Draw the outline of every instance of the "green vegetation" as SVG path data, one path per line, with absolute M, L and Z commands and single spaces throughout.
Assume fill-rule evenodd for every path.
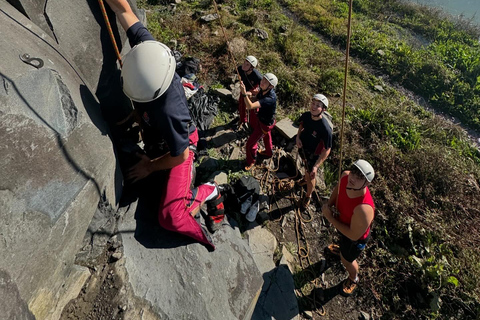
M 388 86 L 357 63 L 350 63 L 344 140 L 343 145 L 344 169 L 358 158 L 368 159 L 378 173 L 372 188 L 377 210 L 372 240 L 367 248 L 362 273 L 363 292 L 372 292 L 358 296 L 359 302 L 383 314 L 382 319 L 478 319 L 480 315 L 480 231 L 480 153 L 469 141 L 464 131 L 423 109 L 399 91 Z M 437 12 L 395 1 L 354 0 L 352 53 L 387 74 L 390 79 L 423 96 L 432 104 L 447 111 L 473 126 L 480 129 L 480 46 L 478 42 L 478 31 L 447 20 Z M 340 139 L 341 99 L 336 97 L 342 91 L 344 55 L 328 46 L 306 29 L 285 16 L 277 2 L 272 0 L 225 0 L 219 10 L 229 39 L 246 38 L 246 48 L 234 53 L 238 62 L 248 53 L 259 58 L 261 72 L 274 72 L 278 77 L 279 117 L 295 117 L 305 110 L 313 93 L 322 92 L 330 97 L 330 110 L 336 127 L 333 150 L 325 168 L 327 188 L 332 188 L 338 174 Z M 151 10 L 148 16 L 149 26 L 158 39 L 167 43 L 175 38 L 185 56 L 194 56 L 202 60 L 201 82 L 208 85 L 221 83 L 228 88 L 234 68 L 229 58 L 218 20 L 204 25 L 197 19 L 201 15 L 215 12 L 211 1 L 184 1 L 174 10 Z M 335 44 L 345 44 L 348 8 L 346 0 L 282 0 L 301 20 Z M 268 31 L 269 39 L 263 40 L 248 33 L 253 27 Z M 225 123 L 228 112 L 222 111 L 217 123 Z M 144 6 L 148 7 L 159 2 L 147 1 Z M 384 90 L 374 90 L 379 84 Z
M 480 45 L 479 41 L 480 29 L 461 21 L 450 21 L 438 11 L 433 10 L 396 0 L 381 1 L 354 0 L 351 49 L 352 54 L 364 60 L 389 75 L 393 81 L 425 97 L 433 105 L 455 116 L 476 129 L 480 129 Z M 345 19 L 348 14 L 348 1 L 308 0 L 282 0 L 285 5 L 299 16 L 309 26 L 334 42 L 342 45 L 346 45 Z

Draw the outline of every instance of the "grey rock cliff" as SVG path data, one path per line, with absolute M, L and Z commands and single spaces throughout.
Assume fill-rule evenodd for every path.
M 17 287 L 19 296 L 37 319 L 56 319 L 74 291 L 79 291 L 88 274 L 87 270 L 73 265 L 75 254 L 79 249 L 86 231 L 100 198 L 104 197 L 115 204 L 120 189 L 115 189 L 116 162 L 110 138 L 97 101 L 91 92 L 83 74 L 60 45 L 13 7 L 5 1 L 0 0 L 0 57 L 0 139 L 0 164 L 2 175 L 0 183 L 0 233 L 2 237 L 0 244 L 0 270 L 9 275 L 11 283 Z M 21 61 L 19 56 L 26 53 L 44 62 L 43 68 L 38 69 Z M 91 69 L 101 69 L 101 64 L 94 64 Z
M 118 72 L 115 58 L 96 0 L 78 1 L 48 0 L 0 0 L 0 125 L 0 169 L 0 222 L 0 319 L 59 319 L 65 305 L 78 295 L 91 273 L 88 269 L 74 264 L 75 256 L 84 246 L 85 236 L 91 236 L 88 226 L 99 222 L 92 218 L 100 203 L 116 210 L 122 190 L 123 180 L 114 151 L 109 125 L 129 113 L 129 106 L 119 109 L 119 99 L 112 90 Z M 175 236 L 169 235 L 164 239 L 168 247 L 149 247 L 138 235 L 142 231 L 131 215 L 126 215 L 121 226 L 124 250 L 117 258 L 124 261 L 131 286 L 136 296 L 152 307 L 158 317 L 174 319 L 195 315 L 199 319 L 247 319 L 251 315 L 263 281 L 248 246 L 236 228 L 227 226 L 215 235 L 217 250 L 210 254 L 201 244 L 177 242 Z M 19 59 L 24 53 L 35 59 L 38 68 Z M 117 33 L 115 19 L 111 19 L 119 44 L 126 38 L 123 32 Z M 150 233 L 146 241 L 157 241 L 158 233 Z M 110 225 L 108 232 L 113 233 L 116 226 Z M 117 220 L 107 215 L 101 219 Z

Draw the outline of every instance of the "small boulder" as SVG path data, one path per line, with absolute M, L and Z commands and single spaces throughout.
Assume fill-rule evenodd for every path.
M 219 17 L 216 13 L 214 14 L 209 14 L 201 17 L 200 20 L 203 22 L 210 22 L 218 19 Z

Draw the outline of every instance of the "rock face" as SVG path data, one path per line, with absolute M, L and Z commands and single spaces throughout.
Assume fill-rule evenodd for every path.
M 34 320 L 35 318 L 32 313 L 28 309 L 28 307 L 25 302 L 20 296 L 18 289 L 16 285 L 5 271 L 0 271 L 0 297 L 3 299 L 0 299 L 0 309 L 2 312 L 2 317 L 5 319 Z
M 138 208 L 126 214 L 119 228 L 122 239 L 125 258 L 130 283 L 136 296 L 141 297 L 151 304 L 161 319 L 171 320 L 182 319 L 202 320 L 207 319 L 249 320 L 252 314 L 263 282 L 261 274 L 255 263 L 250 249 L 235 225 L 227 222 L 212 237 L 216 247 L 215 252 L 209 252 L 203 245 L 191 242 L 188 238 L 162 229 L 151 222 L 133 218 L 143 209 Z
M 2 319 L 59 319 L 65 305 L 79 294 L 90 275 L 89 269 L 74 264 L 75 255 L 81 250 L 86 235 L 98 246 L 104 238 L 92 236 L 89 227 L 106 228 L 97 221 L 113 217 L 98 215 L 91 221 L 100 203 L 115 212 L 122 189 L 123 180 L 117 164 L 108 124 L 117 121 L 131 110 L 117 108 L 122 95 L 113 91 L 117 71 L 115 58 L 96 0 L 79 1 L 43 0 L 0 0 L 0 139 L 0 164 L 2 175 L 0 187 L 0 314 Z M 201 245 L 163 234 L 149 224 L 137 224 L 131 215 L 126 215 L 120 228 L 124 244 L 124 255 L 117 251 L 112 257 L 125 263 L 129 279 L 136 296 L 156 311 L 153 317 L 167 319 L 228 319 L 250 319 L 263 282 L 248 246 L 235 227 L 228 225 L 214 235 L 217 250 L 211 254 Z M 116 24 L 112 23 L 120 45 L 125 36 L 116 32 Z M 106 232 L 113 233 L 116 225 L 109 224 Z M 24 60 L 33 58 L 32 64 L 26 64 Z M 101 254 L 101 248 L 95 248 L 96 254 Z
M 0 185 L 0 212 L 2 240 L 0 244 L 0 271 L 3 279 L 10 279 L 7 288 L 17 287 L 18 293 L 17 300 L 23 301 L 37 319 L 58 319 L 63 306 L 78 293 L 89 274 L 87 270 L 73 265 L 74 257 L 80 246 L 94 212 L 101 196 L 114 204 L 120 191 L 114 184 L 122 181 L 116 177 L 116 161 L 106 124 L 102 118 L 99 105 L 88 86 L 98 83 L 98 75 L 91 75 L 88 81 L 65 48 L 54 40 L 42 26 L 37 26 L 4 0 L 0 0 L 0 55 L 2 59 L 0 63 L 0 159 L 2 174 Z M 22 61 L 18 56 L 26 53 L 43 61 L 43 67 L 38 69 Z M 42 6 L 42 1 L 15 1 L 33 16 L 33 12 Z M 102 70 L 101 58 L 97 57 L 97 63 L 82 65 L 83 69 Z M 30 319 L 19 305 L 10 318 L 21 317 Z M 0 291 L 0 300 L 12 299 L 7 291 Z M 80 48 L 82 41 L 72 33 L 70 41 L 76 41 Z M 95 21 L 94 25 L 100 33 L 100 27 Z

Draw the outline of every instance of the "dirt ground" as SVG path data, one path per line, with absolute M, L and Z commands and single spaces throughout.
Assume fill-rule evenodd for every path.
M 363 296 L 369 295 L 368 290 L 362 287 L 362 282 L 352 297 L 345 297 L 340 294 L 342 281 L 347 278 L 347 274 L 339 259 L 325 250 L 327 246 L 337 240 L 337 232 L 321 215 L 321 206 L 328 200 L 329 190 L 317 190 L 308 209 L 303 212 L 298 209 L 297 202 L 305 192 L 304 188 L 296 184 L 281 191 L 270 190 L 266 192 L 270 198 L 270 209 L 268 215 L 262 215 L 267 219 L 263 221 L 257 221 L 267 227 L 275 236 L 279 244 L 278 253 L 276 260 L 277 266 L 281 257 L 281 247 L 285 247 L 295 258 L 295 272 L 293 276 L 300 309 L 300 319 L 363 319 L 368 317 L 372 318 L 372 311 L 362 303 Z M 265 169 L 258 169 L 254 174 L 259 180 L 265 179 Z M 264 190 L 279 180 L 275 177 L 269 182 L 264 183 Z M 268 163 L 266 159 L 262 164 Z M 363 259 L 359 259 L 360 265 Z M 298 180 L 301 175 L 296 178 Z

